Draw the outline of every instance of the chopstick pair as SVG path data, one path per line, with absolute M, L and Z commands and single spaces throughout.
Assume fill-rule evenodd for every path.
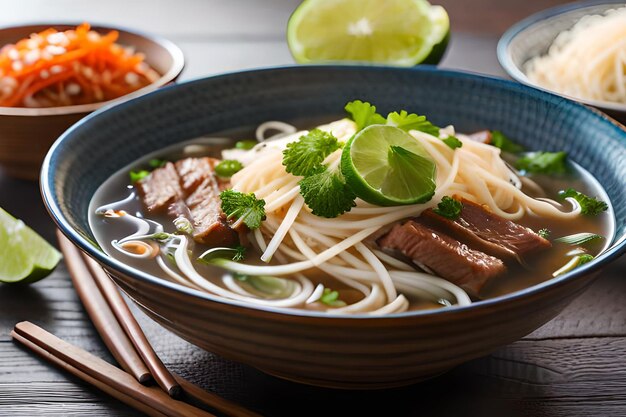
M 62 340 L 29 322 L 22 322 L 17 324 L 11 334 L 14 339 L 46 359 L 85 381 L 138 410 L 150 416 L 161 417 L 165 416 L 178 417 L 194 416 L 201 417 L 216 417 L 211 414 L 184 402 L 173 399 L 159 387 L 148 387 L 141 384 L 131 375 L 101 359 L 85 351 Z
M 97 263 L 80 252 L 61 232 L 57 230 L 57 237 L 74 286 L 88 314 L 109 350 L 124 370 L 130 373 L 140 382 L 146 383 L 152 376 L 160 387 L 172 397 L 176 397 L 180 392 L 180 386 L 155 353 L 115 285 Z
M 95 261 L 80 252 L 61 232 L 57 231 L 58 240 L 74 285 L 81 300 L 100 335 L 116 360 L 127 373 L 29 323 L 19 323 L 11 334 L 17 340 L 54 363 L 68 370 L 75 375 L 134 407 L 143 404 L 143 408 L 152 406 L 151 412 L 157 409 L 160 414 L 147 414 L 175 416 L 181 415 L 169 409 L 161 410 L 153 404 L 184 404 L 194 410 L 185 409 L 185 415 L 212 415 L 185 403 L 169 397 L 178 395 L 182 391 L 189 397 L 229 416 L 259 417 L 259 415 L 239 405 L 204 390 L 167 370 L 154 351 L 117 288 L 104 271 Z M 94 362 L 103 367 L 102 362 L 115 370 L 111 373 L 125 381 L 129 378 L 136 383 L 131 386 L 126 384 L 124 390 L 112 393 L 117 385 L 111 385 L 111 380 L 103 377 L 95 371 L 85 372 L 86 367 Z M 62 343 L 74 352 L 81 352 L 71 363 L 61 356 L 48 344 Z M 160 387 L 146 387 L 140 384 L 148 382 L 153 377 Z M 198 411 L 205 414 L 193 414 Z

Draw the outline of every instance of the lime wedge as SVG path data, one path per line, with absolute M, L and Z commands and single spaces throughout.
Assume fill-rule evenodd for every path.
M 0 209 L 0 282 L 9 283 L 21 282 L 26 283 L 34 282 L 50 274 L 61 258 L 60 253 L 40 236 L 21 221 L 11 216 L 4 210 Z
M 415 138 L 397 127 L 385 125 L 371 125 L 358 133 L 350 139 L 342 151 L 341 170 L 348 184 L 358 197 L 370 203 L 383 206 L 390 206 L 422 203 L 432 199 L 436 186 L 434 179 L 436 170 L 435 162 L 420 142 Z
M 299 63 L 347 61 L 379 63 L 403 66 L 413 66 L 422 62 L 437 64 L 443 55 L 448 42 L 450 26 L 448 15 L 442 6 L 433 6 L 423 0 L 304 0 L 292 15 L 289 21 L 287 31 L 289 48 L 295 60 Z

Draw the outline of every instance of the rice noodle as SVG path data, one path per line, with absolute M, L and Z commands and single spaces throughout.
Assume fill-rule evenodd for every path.
M 414 267 L 375 248 L 370 240 L 384 228 L 397 221 L 416 216 L 438 204 L 445 195 L 455 195 L 488 206 L 491 211 L 507 219 L 516 220 L 530 213 L 549 218 L 572 218 L 580 215 L 580 208 L 573 200 L 569 211 L 556 201 L 545 198 L 541 187 L 527 178 L 519 177 L 502 158 L 498 148 L 471 140 L 461 134 L 456 134 L 463 146 L 456 149 L 449 148 L 440 138 L 416 131 L 409 132 L 432 156 L 436 164 L 436 190 L 432 199 L 426 203 L 406 206 L 379 207 L 358 199 L 353 209 L 336 218 L 324 218 L 313 215 L 300 194 L 299 177 L 288 174 L 282 164 L 284 147 L 307 132 L 281 122 L 268 122 L 258 127 L 257 134 L 260 143 L 247 151 L 237 151 L 244 168 L 231 177 L 231 185 L 234 190 L 255 195 L 265 200 L 266 219 L 259 228 L 250 232 L 248 238 L 266 264 L 242 263 L 220 258 L 218 264 L 235 273 L 254 276 L 268 275 L 290 280 L 290 294 L 281 298 L 265 298 L 253 293 L 230 275 L 226 274 L 214 282 L 202 276 L 194 267 L 189 250 L 190 238 L 184 235 L 172 235 L 161 250 L 174 256 L 176 267 L 170 267 L 162 256 L 157 256 L 157 263 L 164 272 L 176 282 L 220 296 L 254 305 L 288 308 L 303 308 L 313 303 L 324 308 L 322 297 L 328 287 L 327 281 L 316 282 L 303 275 L 315 270 L 333 278 L 334 285 L 344 286 L 361 295 L 352 303 L 341 307 L 327 306 L 326 311 L 338 314 L 359 314 L 382 315 L 406 311 L 410 306 L 410 299 L 426 300 L 436 303 L 442 300 L 461 306 L 471 304 L 469 296 L 459 287 L 430 273 L 417 271 Z M 149 238 L 149 233 L 163 232 L 162 225 L 124 213 L 118 217 L 136 225 L 136 232 L 114 244 L 118 246 L 125 241 Z M 354 135 L 357 126 L 351 121 L 344 119 L 320 127 L 344 142 Z M 325 164 L 335 166 L 340 163 L 341 149 L 326 157 Z M 122 207 L 123 201 L 98 208 L 102 212 Z M 266 139 L 265 134 L 270 128 L 278 133 Z M 454 128 L 447 127 L 444 134 L 454 134 Z M 533 198 L 525 193 L 526 188 L 539 198 Z
M 526 72 L 529 80 L 541 86 L 572 97 L 609 102 L 626 103 L 626 7 L 607 11 L 604 15 L 594 15 L 584 16 L 569 30 L 560 33 L 549 48 L 547 55 L 537 57 L 526 63 Z
M 263 252 L 262 260 L 267 261 L 274 255 L 283 255 L 289 261 L 280 265 L 257 266 L 225 261 L 223 266 L 243 274 L 265 274 L 283 276 L 316 268 L 363 294 L 363 298 L 354 304 L 328 310 L 340 314 L 362 313 L 385 314 L 407 310 L 409 304 L 405 296 L 396 292 L 429 299 L 434 302 L 443 298 L 459 305 L 467 305 L 472 301 L 463 290 L 447 281 L 429 274 L 415 271 L 413 267 L 368 246 L 366 238 L 385 226 L 408 217 L 418 216 L 421 212 L 438 204 L 445 195 L 459 195 L 472 201 L 487 205 L 494 213 L 515 221 L 528 213 L 555 218 L 572 218 L 579 215 L 579 207 L 567 212 L 560 203 L 551 200 L 535 199 L 524 193 L 523 188 L 528 185 L 536 192 L 541 192 L 541 188 L 531 181 L 517 176 L 502 158 L 498 148 L 470 140 L 465 135 L 457 134 L 464 146 L 453 150 L 438 138 L 419 131 L 408 132 L 432 155 L 437 167 L 436 193 L 428 203 L 407 206 L 387 207 L 374 206 L 358 199 L 353 210 L 333 219 L 314 216 L 302 201 L 297 183 L 301 179 L 286 172 L 282 162 L 282 152 L 289 142 L 296 140 L 308 131 L 301 131 L 284 136 L 266 147 L 254 149 L 255 159 L 231 178 L 232 188 L 242 192 L 251 192 L 265 199 L 267 219 L 259 230 L 252 232 L 252 239 Z M 344 143 L 356 132 L 354 122 L 343 119 L 318 128 L 330 132 Z M 330 165 L 339 163 L 341 149 L 327 157 L 325 163 Z M 318 299 L 323 288 L 318 285 L 312 300 Z M 265 246 L 265 236 L 271 237 L 270 244 Z

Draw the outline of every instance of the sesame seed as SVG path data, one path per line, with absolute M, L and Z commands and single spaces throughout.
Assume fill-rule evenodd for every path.
M 69 83 L 65 88 L 65 90 L 68 95 L 76 95 L 80 94 L 81 90 L 81 86 L 75 83 Z
M 94 74 L 94 72 L 92 68 L 90 67 L 83 67 L 82 70 L 83 75 L 87 78 L 89 79 L 93 78 Z
M 40 71 L 40 77 L 43 79 L 47 79 L 50 75 L 49 71 L 44 69 L 45 70 Z
M 18 84 L 16 79 L 12 77 L 0 77 L 0 86 L 5 87 L 3 86 L 8 86 L 13 88 L 17 87 Z
M 22 61 L 17 60 L 12 62 L 12 69 L 15 71 L 20 71 L 23 69 L 23 65 Z
M 55 45 L 49 45 L 45 47 L 45 51 L 53 55 L 61 55 L 65 53 L 66 53 L 66 49 L 64 47 Z
M 19 53 L 17 49 L 13 48 L 12 48 L 8 50 L 7 54 L 10 59 L 15 61 L 15 60 L 19 59 Z
M 134 85 L 138 83 L 139 83 L 139 75 L 133 72 L 127 72 L 125 76 L 125 82 L 130 85 Z
M 64 69 L 62 66 L 58 65 L 53 65 L 50 69 L 50 73 L 53 74 L 57 74 L 63 71 Z
M 58 32 L 54 33 L 47 36 L 47 41 L 49 44 L 56 45 L 64 46 L 68 44 L 70 42 L 64 32 Z
M 34 49 L 27 52 L 24 57 L 24 63 L 27 65 L 31 65 L 38 61 L 40 58 L 40 52 L 38 49 Z
M 39 42 L 35 39 L 31 38 L 26 41 L 26 45 L 28 49 L 37 49 L 39 46 Z

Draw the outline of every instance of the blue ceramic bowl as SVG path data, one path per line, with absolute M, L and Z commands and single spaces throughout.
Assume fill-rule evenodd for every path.
M 510 76 L 519 82 L 536 87 L 542 88 L 529 80 L 525 73 L 525 64 L 532 58 L 545 54 L 559 33 L 569 29 L 585 15 L 602 14 L 608 10 L 617 8 L 625 5 L 623 0 L 593 0 L 568 4 L 548 9 L 530 16 L 514 25 L 504 33 L 499 42 L 497 48 L 498 59 L 501 65 Z M 623 123 L 626 123 L 626 104 L 571 98 L 600 109 Z
M 513 82 L 427 67 L 409 69 L 348 66 L 299 66 L 241 72 L 202 79 L 170 87 L 92 114 L 68 130 L 49 150 L 41 175 L 42 197 L 56 224 L 73 242 L 102 265 L 126 293 L 155 320 L 191 342 L 230 359 L 239 361 L 285 378 L 318 385 L 347 388 L 378 388 L 403 385 L 438 374 L 460 363 L 488 353 L 527 334 L 558 314 L 564 306 L 585 288 L 600 269 L 626 250 L 626 131 L 605 116 L 580 104 Z M 522 291 L 462 307 L 430 311 L 409 312 L 378 318 L 366 316 L 340 317 L 318 313 L 257 308 L 222 299 L 151 276 L 107 256 L 98 248 L 88 225 L 88 204 L 96 189 L 110 175 L 145 154 L 184 140 L 244 125 L 250 128 L 264 121 L 340 116 L 345 102 L 358 98 L 374 102 L 382 112 L 404 107 L 426 115 L 438 125 L 454 124 L 459 131 L 469 132 L 487 128 L 505 131 L 530 149 L 563 150 L 595 176 L 605 188 L 615 208 L 616 235 L 611 247 L 594 261 L 560 277 Z

